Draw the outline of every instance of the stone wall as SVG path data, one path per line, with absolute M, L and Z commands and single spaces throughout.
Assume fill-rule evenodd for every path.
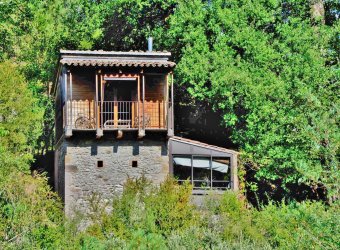
M 169 172 L 169 162 L 167 142 L 166 138 L 161 138 L 145 139 L 141 141 L 133 140 L 124 140 L 108 139 L 102 138 L 98 140 L 93 137 L 89 139 L 81 138 L 72 138 L 65 140 L 59 148 L 58 175 L 58 185 L 64 185 L 65 194 L 62 193 L 62 188 L 59 186 L 60 193 L 64 200 L 66 214 L 70 214 L 75 207 L 82 210 L 87 209 L 89 198 L 93 193 L 98 194 L 104 199 L 109 198 L 113 195 L 121 192 L 124 184 L 128 177 L 135 178 L 144 175 L 149 179 L 157 183 L 162 182 Z M 63 169 L 63 160 L 65 167 L 65 171 L 62 175 Z M 103 166 L 99 168 L 100 162 L 101 161 Z

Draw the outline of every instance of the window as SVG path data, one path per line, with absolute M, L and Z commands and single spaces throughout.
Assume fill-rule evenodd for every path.
M 174 177 L 177 178 L 179 183 L 181 183 L 187 180 L 191 181 L 195 189 L 226 189 L 230 188 L 230 172 L 229 168 L 230 164 L 230 158 L 226 157 L 213 157 L 209 156 L 189 155 L 173 155 L 173 169 Z
M 133 160 L 132 163 L 132 167 L 137 168 L 138 166 L 138 161 L 137 160 Z
M 98 161 L 97 162 L 97 167 L 99 168 L 103 167 L 103 162 L 104 161 L 100 160 Z
M 195 188 L 210 188 L 211 186 L 211 166 L 210 157 L 200 156 L 193 156 L 193 166 L 192 164 L 193 171 L 192 169 L 193 175 L 193 184 Z
M 230 164 L 230 158 L 222 157 L 212 157 L 212 187 L 215 188 L 220 188 L 225 189 L 229 188 L 230 180 L 230 172 L 229 168 Z

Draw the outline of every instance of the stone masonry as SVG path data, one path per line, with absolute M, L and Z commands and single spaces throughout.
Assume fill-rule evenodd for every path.
M 136 140 L 122 140 L 103 138 L 99 140 L 90 137 L 87 139 L 83 138 L 75 138 L 65 139 L 56 150 L 57 174 L 57 189 L 65 203 L 65 210 L 66 214 L 71 214 L 74 208 L 82 210 L 86 210 L 89 196 L 94 193 L 99 194 L 103 199 L 108 199 L 114 195 L 121 192 L 124 184 L 129 177 L 134 178 L 142 176 L 142 175 L 156 183 L 163 181 L 169 173 L 168 141 L 164 138 L 146 139 L 140 141 Z

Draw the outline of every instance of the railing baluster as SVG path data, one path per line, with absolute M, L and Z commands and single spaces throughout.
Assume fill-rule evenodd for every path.
M 98 115 L 102 117 L 102 123 L 103 129 L 131 128 L 138 128 L 138 126 L 143 126 L 147 128 L 160 128 L 158 129 L 166 128 L 168 122 L 171 123 L 168 118 L 170 114 L 169 111 L 167 114 L 162 111 L 164 106 L 168 109 L 172 108 L 172 103 L 168 102 L 160 102 L 156 103 L 148 102 L 145 103 L 145 115 L 144 120 L 142 115 L 138 109 L 138 101 L 99 101 L 98 103 L 93 105 L 102 105 L 102 109 Z M 70 120 L 75 123 L 79 112 L 86 116 L 91 114 L 91 108 L 88 109 L 84 102 L 78 102 L 74 101 L 71 105 L 73 105 L 73 110 L 78 112 L 74 112 L 73 117 L 68 116 Z M 143 120 L 145 124 L 143 125 Z

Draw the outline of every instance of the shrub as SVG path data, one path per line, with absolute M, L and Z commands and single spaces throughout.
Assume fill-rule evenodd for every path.
M 291 203 L 287 205 L 284 203 L 277 205 L 273 203 L 263 207 L 261 211 L 254 213 L 255 222 L 256 226 L 262 228 L 265 236 L 273 247 L 276 247 L 286 249 L 308 249 L 312 248 L 317 249 L 338 249 L 340 242 L 338 235 L 340 234 L 340 229 L 338 220 L 339 216 L 339 207 L 336 203 L 331 207 L 327 207 L 320 202 L 311 202 L 298 203 Z
M 210 212 L 205 214 L 204 220 L 210 222 L 206 227 L 212 228 L 219 233 L 221 238 L 231 244 L 238 246 L 242 245 L 255 246 L 263 249 L 268 247 L 269 245 L 262 233 L 261 228 L 254 225 L 253 218 L 253 209 L 247 208 L 246 202 L 231 191 L 227 191 L 221 195 L 211 195 L 207 197 L 204 209 Z
M 114 198 L 112 202 L 112 211 L 110 214 L 104 213 L 98 218 L 91 220 L 92 224 L 87 230 L 90 235 L 107 238 L 114 236 L 122 239 L 129 240 L 136 238 L 143 240 L 147 238 L 152 239 L 166 236 L 170 234 L 175 230 L 181 230 L 196 224 L 198 216 L 195 212 L 194 206 L 190 203 L 191 187 L 188 183 L 181 186 L 177 184 L 175 180 L 169 177 L 162 183 L 158 186 L 153 185 L 144 176 L 135 180 L 129 179 L 125 185 L 122 195 Z
M 47 185 L 46 177 L 38 175 L 33 176 L 17 173 L 13 173 L 0 181 L 0 248 L 11 249 L 134 249 L 268 249 L 276 248 L 283 249 L 336 249 L 340 244 L 338 237 L 339 233 L 339 209 L 338 204 L 328 207 L 319 202 L 311 202 L 280 204 L 270 203 L 259 210 L 249 208 L 246 202 L 232 192 L 226 192 L 222 195 L 212 194 L 208 196 L 204 206 L 200 208 L 193 206 L 190 201 L 192 189 L 188 182 L 182 186 L 178 185 L 172 178 L 168 178 L 158 186 L 154 185 L 144 177 L 135 180 L 129 179 L 126 184 L 123 193 L 112 200 L 112 209 L 109 213 L 106 204 L 99 196 L 93 195 L 90 213 L 65 219 L 63 213 L 60 201 Z M 87 220 L 88 227 L 84 229 L 84 219 Z
M 44 176 L 36 175 L 34 177 L 17 172 L 14 172 L 0 181 L 0 248 L 12 248 L 16 249 L 21 248 L 50 248 L 57 244 L 62 237 L 63 213 L 61 204 L 57 196 L 50 188 L 47 184 L 47 180 Z

